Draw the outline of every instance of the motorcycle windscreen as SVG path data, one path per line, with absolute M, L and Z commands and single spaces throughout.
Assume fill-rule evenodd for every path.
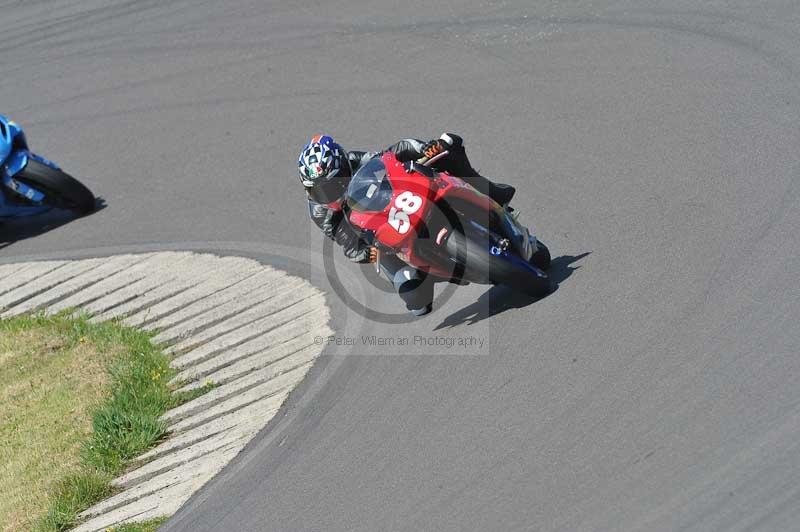
M 352 211 L 361 212 L 381 212 L 388 206 L 392 199 L 393 193 L 391 182 L 386 178 L 387 170 L 381 159 L 376 157 L 368 162 L 358 170 L 351 180 L 347 192 L 347 205 Z

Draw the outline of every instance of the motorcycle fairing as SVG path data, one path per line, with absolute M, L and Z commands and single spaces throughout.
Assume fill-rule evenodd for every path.
M 0 115 L 0 182 L 3 188 L 15 194 L 8 198 L 0 189 L 0 217 L 17 217 L 35 215 L 46 211 L 50 208 L 34 204 L 43 202 L 46 194 L 13 177 L 23 172 L 30 158 L 56 169 L 59 169 L 54 163 L 42 157 L 32 154 L 28 149 L 26 140 L 22 129 L 15 123 Z M 14 195 L 24 198 L 30 203 L 19 203 L 14 200 Z
M 435 173 L 432 178 L 429 172 L 419 171 L 414 164 L 401 163 L 393 153 L 386 152 L 363 167 L 354 175 L 347 192 L 347 219 L 356 229 L 371 236 L 370 241 L 374 240 L 392 250 L 406 262 L 435 276 L 446 279 L 452 276 L 453 270 L 428 253 L 421 254 L 421 249 L 414 245 L 418 240 L 414 229 L 425 227 L 434 204 L 444 204 L 467 203 L 483 214 L 478 219 L 466 217 L 473 230 L 485 235 L 486 251 L 508 261 L 518 269 L 536 272 L 539 276 L 544 275 L 527 262 L 536 250 L 536 239 L 501 206 L 461 179 L 442 172 Z M 421 202 L 420 206 L 408 215 L 408 230 L 402 232 L 390 223 L 400 197 L 410 193 Z M 445 235 L 436 241 L 438 248 L 442 249 L 449 236 Z M 511 245 L 500 250 L 499 241 L 505 237 Z M 400 227 L 405 230 L 405 222 Z
M 353 177 L 347 192 L 350 222 L 364 231 L 373 232 L 375 240 L 390 248 L 401 249 L 406 247 L 413 236 L 413 228 L 418 226 L 426 217 L 430 208 L 431 190 L 431 179 L 424 174 L 407 171 L 406 167 L 390 152 L 386 152 L 379 158 L 374 159 L 361 168 Z M 420 204 L 413 212 L 403 213 L 398 210 L 398 200 L 409 194 L 416 197 Z M 391 225 L 388 220 L 399 220 L 397 228 Z M 387 175 L 392 175 L 392 182 L 388 182 Z

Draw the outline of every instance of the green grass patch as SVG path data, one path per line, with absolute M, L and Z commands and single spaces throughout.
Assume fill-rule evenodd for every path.
M 166 425 L 158 419 L 165 411 L 205 391 L 207 386 L 196 393 L 173 395 L 167 383 L 175 373 L 169 366 L 169 358 L 150 342 L 150 334 L 112 322 L 91 325 L 86 316 L 70 318 L 63 314 L 53 317 L 29 316 L 0 321 L 0 440 L 4 441 L 0 456 L 0 530 L 63 531 L 75 523 L 77 514 L 111 493 L 110 480 L 123 471 L 130 460 L 151 447 L 165 435 Z
M 165 522 L 168 518 L 164 517 L 146 521 L 139 523 L 134 523 L 122 525 L 118 527 L 113 528 L 111 532 L 156 532 L 159 526 Z
M 59 480 L 50 491 L 49 506 L 45 514 L 32 524 L 35 530 L 42 531 L 64 530 L 74 522 L 78 513 L 110 494 L 112 491 L 109 483 L 113 476 L 92 470 L 78 468 L 76 471 Z
M 201 386 L 201 387 L 185 391 L 177 392 L 177 391 L 172 394 L 172 403 L 169 408 L 173 408 L 183 404 L 203 395 L 209 391 L 215 388 L 215 384 L 211 382 L 207 382 Z

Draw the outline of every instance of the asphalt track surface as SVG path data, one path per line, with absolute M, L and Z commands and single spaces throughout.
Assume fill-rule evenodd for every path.
M 252 256 L 292 270 L 327 288 L 319 263 L 322 241 L 309 224 L 295 174 L 295 154 L 307 136 L 324 129 L 351 147 L 379 147 L 407 135 L 432 136 L 449 129 L 464 135 L 475 167 L 518 188 L 515 204 L 554 251 L 559 289 L 536 303 L 504 290 L 462 286 L 430 316 L 409 324 L 388 324 L 358 317 L 329 290 L 338 336 L 484 338 L 484 347 L 332 346 L 274 423 L 163 527 L 167 531 L 246 530 L 796 530 L 800 519 L 800 349 L 798 280 L 800 172 L 800 10 L 795 2 L 498 2 L 474 0 L 457 5 L 415 1 L 386 3 L 358 0 L 320 2 L 194 1 L 0 2 L 0 99 L 2 111 L 24 124 L 33 147 L 82 179 L 106 199 L 106 209 L 81 220 L 52 219 L 47 226 L 4 225 L 0 261 L 27 256 L 82 256 L 143 249 L 201 249 Z M 393 299 L 350 274 L 359 268 L 341 264 L 357 296 L 384 309 L 397 309 Z

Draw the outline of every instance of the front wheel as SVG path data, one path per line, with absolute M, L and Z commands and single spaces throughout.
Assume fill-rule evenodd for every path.
M 15 178 L 45 193 L 44 203 L 55 207 L 71 209 L 86 215 L 95 209 L 95 196 L 86 186 L 64 172 L 50 167 L 32 158 L 28 158 L 27 165 Z
M 552 284 L 548 275 L 534 264 L 532 269 L 525 261 L 518 257 L 516 259 L 499 256 L 490 252 L 491 245 L 484 239 L 479 237 L 469 238 L 459 231 L 455 231 L 447 238 L 446 247 L 451 258 L 456 264 L 456 276 L 462 279 L 484 284 L 502 284 L 514 288 L 534 297 L 543 297 L 552 292 Z
M 520 290 L 530 296 L 538 298 L 544 297 L 553 292 L 553 285 L 551 280 L 547 273 L 542 270 L 537 268 L 538 271 L 517 271 L 507 276 L 498 278 L 496 284 L 504 284 L 516 289 Z
M 548 247 L 542 242 L 537 240 L 537 251 L 531 257 L 529 261 L 534 266 L 543 271 L 547 271 L 550 267 L 551 263 L 551 257 Z

